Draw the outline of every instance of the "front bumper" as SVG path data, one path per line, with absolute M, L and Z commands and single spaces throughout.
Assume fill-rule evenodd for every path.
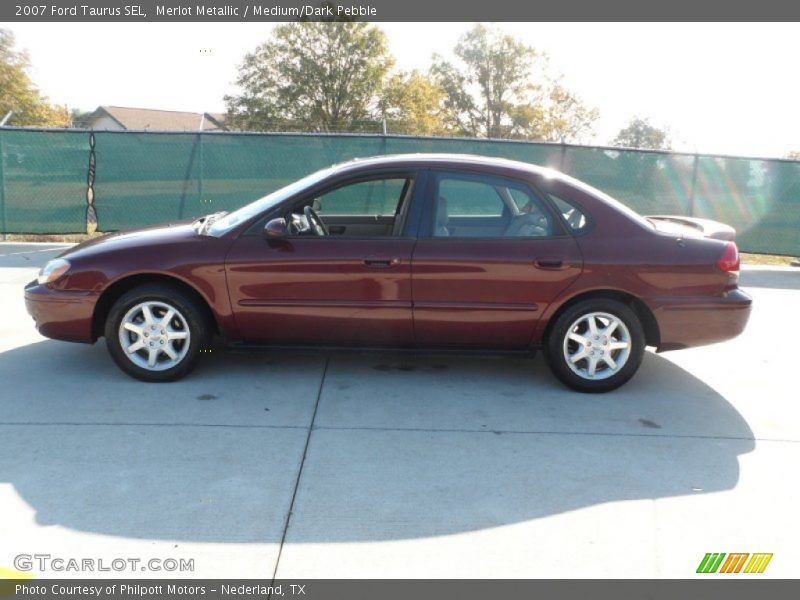
M 710 298 L 706 296 L 700 297 L 658 299 L 648 302 L 659 326 L 660 338 L 659 351 L 679 349 L 710 344 L 730 339 L 742 333 L 749 319 L 752 303 L 751 297 L 738 288 L 724 293 L 718 297 Z
M 77 342 L 91 343 L 95 341 L 92 330 L 92 321 L 94 310 L 98 296 L 94 292 L 68 291 L 59 290 L 44 285 L 40 285 L 34 280 L 25 286 L 25 300 L 27 312 L 34 318 L 37 329 L 42 335 L 54 339 Z

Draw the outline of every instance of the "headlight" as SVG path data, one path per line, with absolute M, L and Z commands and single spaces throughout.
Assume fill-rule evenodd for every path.
M 66 259 L 55 259 L 48 262 L 42 269 L 38 277 L 38 284 L 44 284 L 53 283 L 67 273 L 71 265 Z

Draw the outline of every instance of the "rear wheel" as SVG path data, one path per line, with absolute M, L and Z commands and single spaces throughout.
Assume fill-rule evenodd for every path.
M 189 373 L 197 363 L 202 348 L 206 347 L 209 340 L 209 327 L 203 312 L 194 300 L 178 288 L 161 284 L 149 284 L 135 288 L 119 298 L 110 310 L 105 326 L 105 337 L 110 354 L 120 368 L 133 377 L 147 382 L 163 382 L 177 380 Z
M 557 318 L 545 343 L 546 356 L 553 372 L 567 386 L 582 392 L 606 392 L 617 388 L 629 380 L 640 367 L 645 347 L 645 337 L 642 325 L 635 312 L 625 304 L 615 300 L 598 298 L 581 301 L 570 307 Z

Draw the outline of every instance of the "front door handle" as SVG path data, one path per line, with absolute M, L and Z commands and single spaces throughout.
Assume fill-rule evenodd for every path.
M 534 261 L 534 267 L 545 270 L 562 270 L 567 268 L 571 266 L 562 259 L 558 258 L 542 258 Z
M 366 257 L 363 262 L 368 268 L 380 268 L 382 269 L 395 267 L 401 265 L 401 259 L 397 257 L 388 258 L 380 257 Z

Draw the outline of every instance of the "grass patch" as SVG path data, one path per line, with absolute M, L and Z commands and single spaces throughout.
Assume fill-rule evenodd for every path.
M 4 241 L 13 242 L 29 242 L 52 243 L 78 243 L 98 237 L 104 234 L 97 232 L 93 234 L 5 234 Z
M 741 264 L 752 265 L 790 266 L 800 261 L 797 257 L 778 255 L 771 255 L 747 253 L 741 252 L 740 255 Z

